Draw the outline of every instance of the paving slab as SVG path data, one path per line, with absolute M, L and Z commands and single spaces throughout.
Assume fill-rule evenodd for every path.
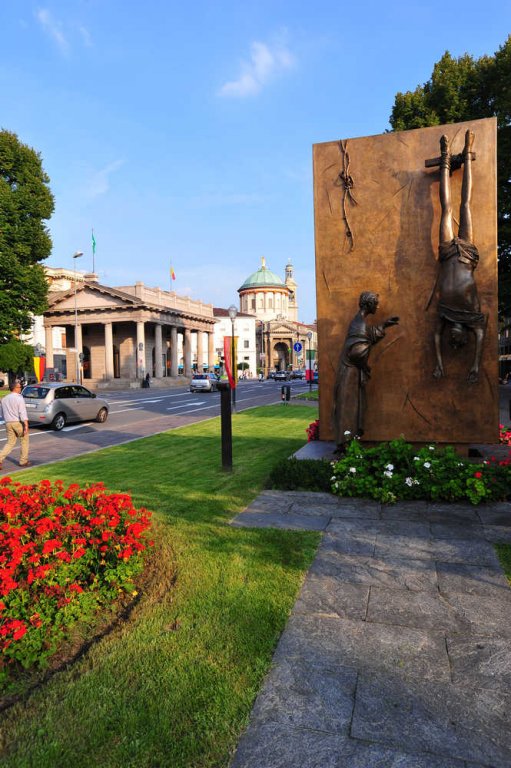
M 504 592 L 509 593 L 509 585 L 500 567 L 490 567 L 458 563 L 448 563 L 438 562 L 436 566 L 439 587 L 442 592 L 452 592 L 462 594 L 480 595 L 489 599 Z
M 501 691 L 507 694 L 511 688 L 511 645 L 509 637 L 489 637 L 485 635 L 472 635 L 468 636 L 447 636 L 447 643 L 448 652 L 451 665 L 453 681 L 463 686 L 478 687 L 494 691 Z M 511 729 L 508 722 L 508 729 L 511 737 Z
M 444 633 L 432 630 L 428 631 L 406 627 L 385 625 L 329 616 L 308 616 L 293 614 L 275 652 L 275 661 L 289 660 L 295 657 L 313 661 L 321 658 L 329 665 L 351 666 L 360 669 L 399 673 L 426 680 L 450 681 L 450 667 L 445 645 Z
M 436 591 L 438 587 L 437 572 L 434 560 L 425 560 L 417 561 L 399 557 L 388 558 L 366 557 L 356 555 L 342 554 L 320 548 L 309 571 L 310 575 L 321 576 L 329 576 L 342 582 L 394 588 L 404 588 L 414 590 L 431 590 Z
M 425 591 L 415 592 L 409 590 L 385 589 L 371 586 L 367 614 L 367 621 L 371 622 L 423 629 L 441 630 L 445 632 L 466 633 L 470 631 L 471 627 L 470 621 L 465 616 L 462 605 L 451 602 L 439 593 Z
M 294 530 L 313 530 L 320 531 L 325 530 L 330 521 L 329 517 L 322 516 L 302 515 L 291 514 L 276 512 L 256 512 L 246 511 L 235 517 L 231 522 L 232 526 L 239 527 L 272 528 Z
M 365 585 L 347 583 L 330 577 L 319 577 L 310 574 L 304 583 L 292 613 L 311 615 L 320 614 L 333 615 L 342 618 L 349 618 L 365 620 L 367 611 L 370 588 Z
M 295 727 L 338 733 L 348 736 L 353 713 L 357 674 L 356 670 L 338 666 L 330 667 L 319 662 L 306 662 L 294 659 L 292 663 L 284 661 L 273 668 L 265 680 L 264 695 L 259 696 L 253 708 L 252 717 L 255 722 L 273 722 Z
M 294 728 L 277 723 L 251 724 L 241 739 L 239 746 L 230 768 L 469 768 L 464 761 L 444 757 L 438 758 L 430 753 L 412 754 L 409 750 L 403 751 L 364 743 L 354 739 L 348 739 L 325 732 Z M 487 766 L 477 766 L 471 763 L 470 768 L 487 768 Z
M 355 707 L 351 731 L 351 737 L 417 752 L 428 751 L 434 755 L 476 762 L 495 768 L 508 768 L 511 764 L 511 730 L 509 726 L 509 706 L 511 702 L 508 695 L 486 689 L 475 689 L 468 696 L 466 688 L 450 684 L 431 683 L 426 686 L 416 686 L 403 678 L 390 678 L 361 675 L 357 688 Z

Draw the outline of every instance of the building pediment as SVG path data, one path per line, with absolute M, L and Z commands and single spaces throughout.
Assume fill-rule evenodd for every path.
M 77 284 L 76 293 L 76 306 L 78 310 L 93 310 L 128 308 L 130 309 L 141 306 L 140 300 L 136 297 L 96 283 Z M 75 305 L 75 293 L 74 288 L 66 291 L 62 291 L 49 296 L 49 312 L 57 311 L 59 312 L 74 311 Z
M 278 322 L 272 321 L 270 325 L 271 327 L 271 333 L 274 335 L 292 335 L 296 334 L 297 330 L 296 324 L 291 323 L 283 322 Z

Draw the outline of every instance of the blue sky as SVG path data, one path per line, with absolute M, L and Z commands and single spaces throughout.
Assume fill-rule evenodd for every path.
M 447 49 L 455 56 L 493 54 L 511 33 L 511 3 L 505 0 L 453 2 L 369 2 L 265 0 L 200 0 L 187 4 L 170 0 L 41 0 L 0 0 L 0 127 L 12 131 L 41 154 L 55 197 L 55 212 L 49 224 L 54 246 L 47 265 L 73 267 L 72 253 L 82 250 L 81 268 L 92 269 L 91 227 L 97 242 L 95 266 L 102 282 L 113 286 L 139 281 L 168 288 L 170 263 L 176 272 L 175 291 L 221 306 L 237 303 L 237 289 L 265 255 L 269 267 L 283 277 L 286 262 L 291 258 L 299 288 L 300 319 L 310 322 L 315 318 L 312 143 L 382 133 L 387 127 L 395 93 L 412 89 L 430 77 L 433 65 Z

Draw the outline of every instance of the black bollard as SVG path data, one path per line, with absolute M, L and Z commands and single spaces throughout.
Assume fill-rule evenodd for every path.
M 222 455 L 222 468 L 227 471 L 232 471 L 232 430 L 231 407 L 231 393 L 228 381 L 218 381 L 218 389 L 220 390 L 221 406 L 221 433 Z

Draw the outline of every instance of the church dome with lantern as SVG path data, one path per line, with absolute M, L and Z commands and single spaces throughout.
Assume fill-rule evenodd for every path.
M 267 267 L 265 258 L 262 256 L 262 263 L 259 269 L 248 277 L 238 290 L 240 298 L 240 311 L 255 315 L 259 320 L 266 321 L 272 320 L 278 317 L 291 320 L 297 320 L 296 291 L 296 285 L 292 277 L 292 266 L 290 262 L 286 268 L 286 282 Z M 287 285 L 290 278 L 293 285 Z

